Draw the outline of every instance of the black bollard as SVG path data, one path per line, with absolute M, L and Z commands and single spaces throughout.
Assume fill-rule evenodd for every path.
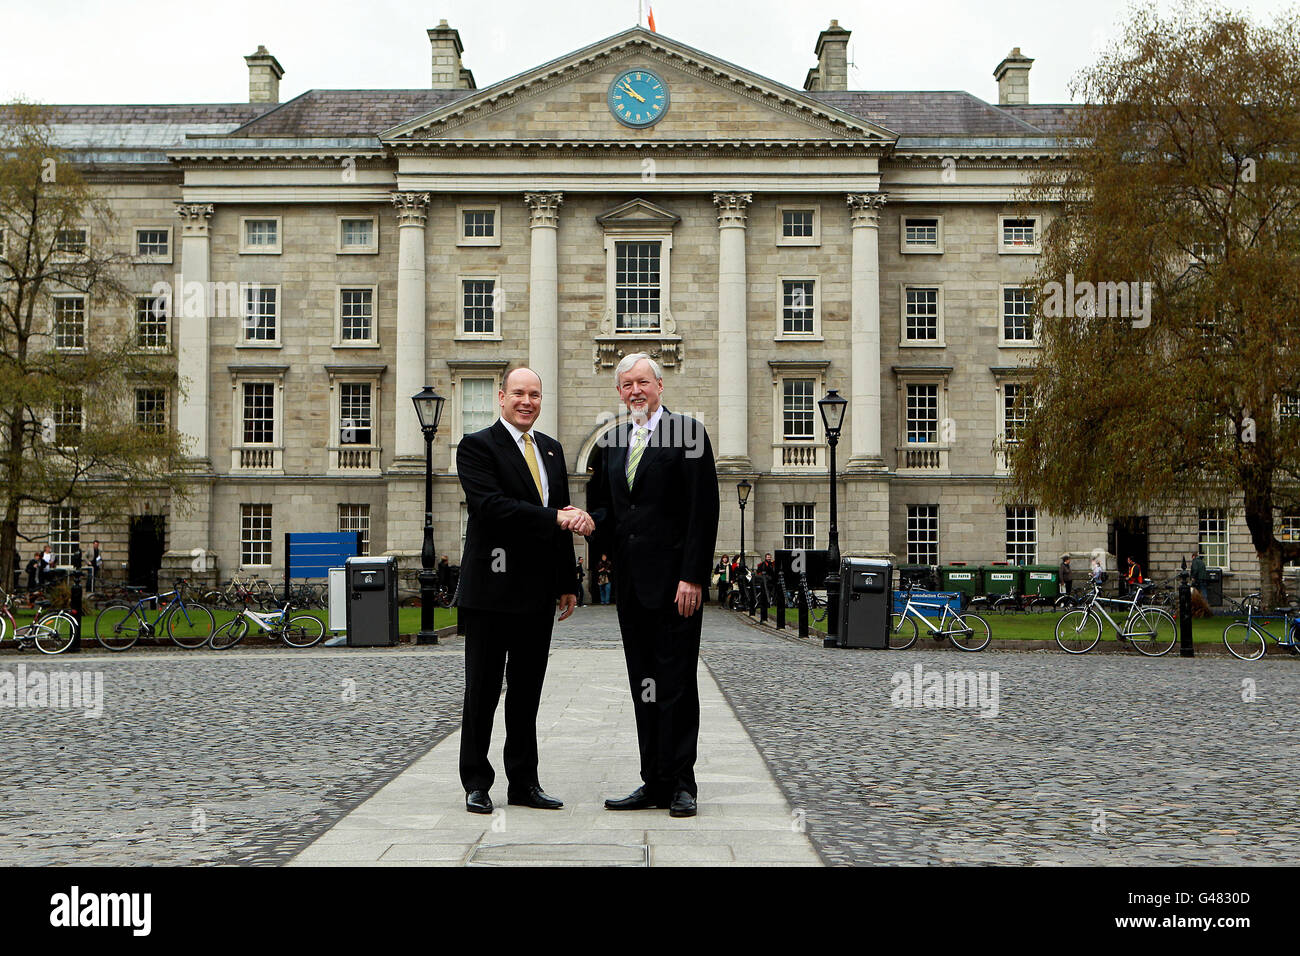
M 783 570 L 778 575 L 776 599 L 776 629 L 783 630 L 786 626 L 786 585 Z
M 1191 590 L 1189 583 L 1189 572 L 1183 569 L 1179 574 L 1178 599 L 1180 639 L 1180 657 L 1194 657 L 1194 651 L 1192 621 Z
M 768 589 L 765 581 L 759 590 L 759 619 L 760 623 L 766 623 L 768 619 L 768 608 L 769 604 L 768 595 Z
M 801 638 L 807 638 L 809 634 L 809 610 L 807 598 L 808 593 L 806 585 L 806 580 L 801 572 L 798 593 L 798 633 Z
M 81 634 L 83 615 L 83 591 L 81 581 L 81 574 L 78 572 L 73 575 L 70 591 L 69 609 L 76 621 L 76 626 L 73 636 L 73 641 L 64 653 L 71 653 L 81 652 Z

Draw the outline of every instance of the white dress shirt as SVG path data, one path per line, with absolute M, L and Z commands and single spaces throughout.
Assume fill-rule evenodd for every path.
M 542 486 L 542 503 L 545 507 L 549 501 L 549 482 L 544 458 L 535 435 L 531 439 L 534 458 L 537 464 Z M 527 456 L 527 447 L 523 439 L 525 433 L 501 416 L 500 421 L 511 435 L 521 454 Z

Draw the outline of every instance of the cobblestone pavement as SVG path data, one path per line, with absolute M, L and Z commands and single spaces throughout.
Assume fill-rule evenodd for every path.
M 1300 817 L 1296 816 L 1295 787 L 1300 764 L 1300 664 L 1288 656 L 1261 660 L 1092 657 L 1003 652 L 826 650 L 759 633 L 744 644 L 729 639 L 736 622 L 719 627 L 711 621 L 702 655 L 796 809 L 803 809 L 810 835 L 831 864 L 1293 864 L 1300 860 Z M 980 708 L 894 707 L 890 697 L 915 681 L 920 664 L 923 687 L 929 674 L 964 670 L 998 674 L 998 716 L 980 717 Z

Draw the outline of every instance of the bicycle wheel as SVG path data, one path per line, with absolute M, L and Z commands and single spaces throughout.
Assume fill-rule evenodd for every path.
M 246 635 L 249 629 L 247 622 L 241 615 L 231 619 L 214 630 L 209 640 L 209 646 L 216 650 L 223 650 L 234 646 Z
M 223 591 L 212 590 L 203 594 L 200 600 L 201 604 L 210 609 L 216 608 L 219 609 L 227 606 L 227 598 Z
M 991 629 L 987 622 L 978 615 L 967 613 L 956 617 L 962 629 L 948 632 L 948 636 L 954 645 L 963 650 L 970 651 L 978 651 L 987 646 L 991 639 Z
M 188 604 L 174 607 L 167 617 L 167 632 L 173 642 L 183 648 L 194 649 L 201 647 L 208 643 L 215 629 L 215 619 L 209 610 L 197 604 Z
M 71 646 L 79 623 L 72 615 L 63 612 L 59 612 L 44 617 L 32 625 L 27 637 L 34 639 L 37 649 L 46 654 L 59 654 Z
M 135 614 L 134 606 L 119 602 L 109 605 L 99 612 L 95 619 L 94 632 L 97 639 L 104 648 L 114 651 L 125 651 L 135 644 L 140 634 L 140 618 Z
M 1077 609 L 1066 613 L 1058 620 L 1055 631 L 1055 639 L 1059 646 L 1069 654 L 1082 654 L 1091 650 L 1100 640 L 1102 629 L 1101 619 L 1085 610 Z
M 320 619 L 311 614 L 301 613 L 287 619 L 282 635 L 286 644 L 295 647 L 310 647 L 320 642 L 324 636 L 324 626 Z
M 1257 660 L 1264 655 L 1266 648 L 1264 639 L 1257 629 L 1242 622 L 1236 622 L 1225 627 L 1223 634 L 1223 640 L 1227 648 L 1235 657 L 1245 660 Z
M 1166 612 L 1158 608 L 1149 607 L 1138 610 L 1132 621 L 1134 631 L 1128 635 L 1130 642 L 1141 653 L 1147 656 L 1157 657 L 1165 654 L 1175 645 L 1177 628 L 1174 619 Z
M 896 613 L 891 615 L 890 622 L 890 628 L 888 636 L 888 645 L 890 649 L 905 649 L 911 647 L 916 641 L 918 637 L 918 630 L 915 619 Z

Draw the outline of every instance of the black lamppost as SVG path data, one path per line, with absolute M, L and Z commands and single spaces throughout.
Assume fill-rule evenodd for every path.
M 437 601 L 436 572 L 436 554 L 433 536 L 432 497 L 432 446 L 440 421 L 445 399 L 429 386 L 425 386 L 419 393 L 412 397 L 426 446 L 425 489 L 425 520 L 421 559 L 422 568 L 419 574 L 421 598 L 421 625 L 416 640 L 417 644 L 438 644 L 435 622 L 435 613 Z
M 745 569 L 745 523 L 744 516 L 746 507 L 753 485 L 746 479 L 742 479 L 737 485 L 737 498 L 740 510 L 740 550 L 739 567 Z
M 848 401 L 839 395 L 837 389 L 829 389 L 827 395 L 818 402 L 829 448 L 830 496 L 830 519 L 829 542 L 827 558 L 828 570 L 825 581 L 827 592 L 827 634 L 823 645 L 830 648 L 838 644 L 838 625 L 840 586 L 840 555 L 838 535 L 837 512 L 836 450 Z

